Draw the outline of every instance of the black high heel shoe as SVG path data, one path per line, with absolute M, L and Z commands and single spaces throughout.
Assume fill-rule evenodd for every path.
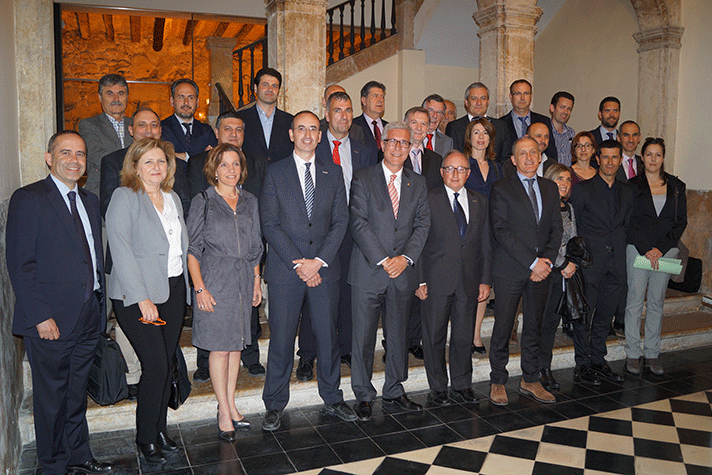
M 229 442 L 234 442 L 235 438 L 235 432 L 234 430 L 228 431 L 224 431 L 220 429 L 219 424 L 219 411 L 217 415 L 218 431 L 218 435 L 219 439 Z
M 251 425 L 250 421 L 243 417 L 240 421 L 232 420 L 233 426 L 235 430 L 245 430 L 250 429 Z
M 160 447 L 154 443 L 149 443 L 147 444 L 136 441 L 137 446 L 139 450 L 143 455 L 147 462 L 152 463 L 156 463 L 161 464 L 166 462 L 166 458 Z

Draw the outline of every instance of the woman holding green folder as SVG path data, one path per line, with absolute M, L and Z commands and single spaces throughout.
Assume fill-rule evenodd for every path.
M 626 354 L 627 358 L 626 369 L 633 374 L 641 373 L 641 357 L 645 358 L 645 364 L 655 375 L 662 375 L 664 371 L 659 360 L 661 327 L 665 294 L 670 274 L 660 271 L 659 258 L 678 258 L 677 244 L 687 224 L 686 183 L 664 171 L 665 144 L 663 138 L 649 138 L 645 140 L 641 151 L 645 171 L 630 181 L 639 191 L 635 201 L 627 231 L 627 274 L 628 290 L 625 317 Z M 642 351 L 640 331 L 643 306 L 647 287 L 647 306 L 644 341 Z M 641 269 L 633 264 L 639 255 L 649 259 L 652 270 Z

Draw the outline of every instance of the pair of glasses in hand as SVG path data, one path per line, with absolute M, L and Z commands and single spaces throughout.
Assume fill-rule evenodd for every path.
M 144 324 L 151 324 L 157 326 L 161 326 L 166 325 L 166 322 L 160 318 L 154 321 L 149 321 L 141 317 L 139 321 Z

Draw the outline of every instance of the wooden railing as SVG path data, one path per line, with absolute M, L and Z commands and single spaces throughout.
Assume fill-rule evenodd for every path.
M 367 29 L 367 22 L 366 5 L 369 0 L 348 0 L 327 10 L 328 26 L 327 30 L 328 40 L 328 66 L 347 57 L 392 35 L 396 34 L 396 11 L 395 0 L 390 0 L 390 32 L 387 28 L 386 18 L 387 0 L 380 0 L 380 28 L 376 28 L 376 0 L 370 0 L 371 7 L 370 16 L 370 28 Z M 356 15 L 360 16 L 360 25 L 357 25 Z M 334 17 L 338 11 L 338 17 L 336 27 Z M 347 11 L 349 15 L 348 23 L 344 18 Z M 344 33 L 347 28 L 349 33 Z M 357 4 L 360 11 L 357 12 Z
M 237 106 L 239 108 L 255 100 L 254 94 L 251 85 L 256 72 L 260 69 L 267 67 L 268 52 L 267 47 L 267 38 L 266 36 L 248 45 L 237 49 L 233 53 L 233 60 L 238 62 L 238 77 Z M 255 65 L 257 59 L 259 65 Z
M 236 112 L 235 108 L 232 103 L 231 100 L 220 83 L 216 83 L 215 85 L 218 92 L 219 100 L 219 115 L 228 112 Z

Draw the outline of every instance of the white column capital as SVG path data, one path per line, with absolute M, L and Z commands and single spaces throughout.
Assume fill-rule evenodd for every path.
M 639 53 L 652 50 L 666 48 L 680 49 L 682 36 L 684 31 L 684 27 L 668 26 L 663 26 L 635 33 L 633 37 L 639 45 L 637 51 Z

